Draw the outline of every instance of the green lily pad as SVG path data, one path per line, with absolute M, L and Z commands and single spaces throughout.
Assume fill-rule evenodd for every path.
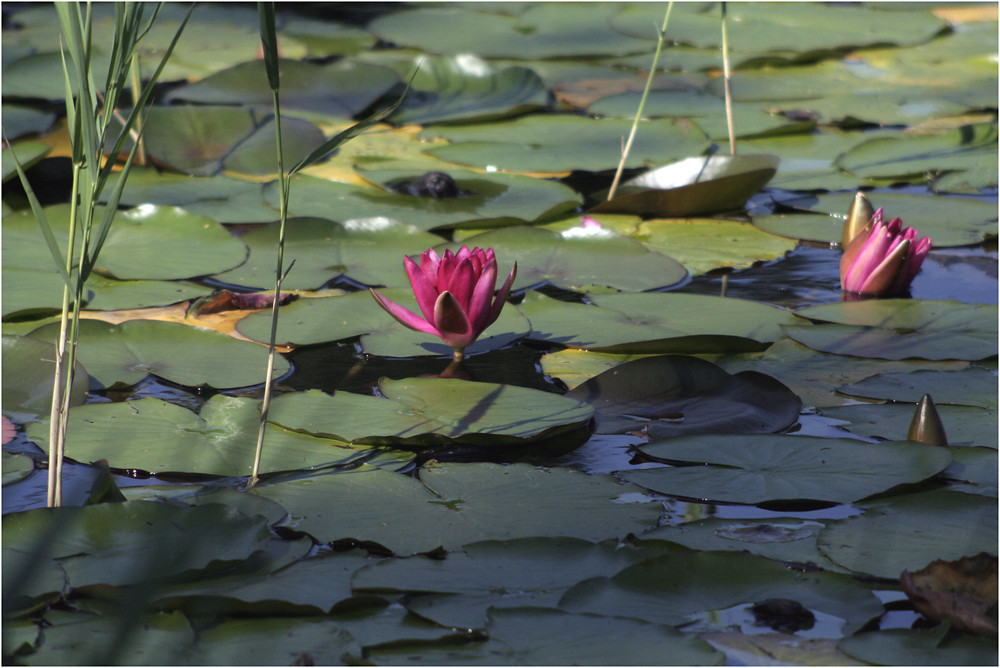
M 478 464 L 439 464 L 423 467 L 419 479 L 379 470 L 258 485 L 253 492 L 277 501 L 296 519 L 294 527 L 324 542 L 347 537 L 374 541 L 401 555 L 425 552 L 440 547 L 453 551 L 468 543 L 483 540 L 503 540 L 535 536 L 565 536 L 597 541 L 639 532 L 655 523 L 662 509 L 659 503 L 620 503 L 615 500 L 636 490 L 604 475 L 589 475 L 565 468 L 539 469 L 524 464 L 502 465 Z M 427 532 L 427 526 L 436 526 L 435 532 Z
M 821 411 L 824 416 L 850 423 L 841 427 L 861 437 L 874 437 L 892 440 L 906 437 L 915 409 L 914 405 L 893 404 L 864 404 L 825 408 Z M 950 446 L 976 446 L 997 447 L 998 418 L 996 412 L 975 407 L 937 404 L 936 409 L 944 426 Z
M 741 150 L 756 153 L 767 153 L 782 156 L 777 171 L 769 183 L 769 187 L 805 191 L 811 190 L 854 191 L 867 183 L 865 179 L 843 172 L 836 167 L 835 162 L 837 157 L 859 143 L 870 140 L 878 132 L 843 131 L 839 132 L 807 133 L 753 138 L 741 140 Z M 755 223 L 759 216 L 753 216 Z
M 675 293 L 644 293 L 592 296 L 595 306 L 562 302 L 530 291 L 518 308 L 532 323 L 531 338 L 572 347 L 609 352 L 652 353 L 686 353 L 760 350 L 780 336 L 779 324 L 787 322 L 794 316 L 779 309 L 763 304 L 735 299 Z
M 424 139 L 444 138 L 453 145 L 427 150 L 428 154 L 448 162 L 501 171 L 558 173 L 574 170 L 596 171 L 614 169 L 620 161 L 622 142 L 630 133 L 632 121 L 624 119 L 595 119 L 578 116 L 532 115 L 503 123 L 484 123 L 467 126 L 435 127 L 420 133 Z M 669 119 L 642 121 L 637 132 L 646 139 L 634 147 L 625 163 L 628 168 L 664 164 L 687 156 L 700 154 L 706 145 L 704 134 L 695 127 L 684 128 Z
M 906 629 L 894 628 L 857 634 L 839 641 L 838 648 L 849 656 L 874 665 L 953 666 L 990 665 L 997 663 L 997 647 L 993 639 L 964 634 L 948 638 L 949 625 L 941 624 L 932 628 Z
M 412 226 L 382 217 L 338 222 L 316 218 L 290 218 L 285 225 L 284 268 L 288 268 L 293 259 L 295 264 L 282 283 L 283 289 L 304 290 L 316 289 L 335 278 L 344 276 L 368 285 L 408 285 L 403 265 L 403 257 L 440 243 L 441 238 Z M 247 262 L 229 271 L 217 274 L 213 277 L 224 283 L 257 289 L 273 288 L 279 223 L 254 228 L 240 237 L 250 247 L 250 256 Z
M 698 275 L 719 267 L 745 268 L 762 261 L 768 261 L 780 258 L 797 247 L 795 241 L 764 232 L 754 226 L 744 222 L 715 219 L 696 218 L 672 220 L 655 219 L 643 221 L 634 227 L 634 231 L 626 234 L 652 250 L 668 255 L 684 265 L 692 275 Z
M 936 559 L 951 560 L 997 550 L 997 498 L 965 494 L 944 489 L 914 494 L 909 494 L 869 503 L 863 515 L 827 523 L 818 538 L 819 549 L 831 560 L 850 571 L 896 580 L 903 570 L 918 570 Z M 891 544 L 892 550 L 884 549 Z
M 622 617 L 612 618 L 589 614 L 574 614 L 550 608 L 524 607 L 491 609 L 484 642 L 466 643 L 440 643 L 420 646 L 420 660 L 444 665 L 650 665 L 669 657 L 671 662 L 687 665 L 714 665 L 721 661 L 722 655 L 702 639 L 684 634 L 671 627 Z M 376 662 L 390 664 L 410 658 L 416 648 L 404 646 L 396 648 L 391 645 L 368 652 Z
M 320 617 L 273 617 L 227 618 L 217 625 L 199 632 L 198 639 L 183 656 L 183 663 L 191 665 L 231 665 L 248 664 L 271 665 L 293 665 L 297 662 L 316 662 L 321 665 L 340 664 L 345 654 L 359 656 L 362 651 L 350 633 L 339 628 L 336 622 Z
M 164 503 L 142 501 L 34 510 L 5 515 L 3 519 L 3 541 L 8 555 L 20 554 L 20 558 L 9 566 L 5 563 L 5 573 L 16 574 L 31 561 L 39 561 L 43 568 L 57 567 L 65 570 L 70 586 L 79 587 L 96 584 L 122 585 L 154 580 L 204 566 L 216 560 L 241 560 L 261 548 L 268 539 L 269 532 L 264 517 L 248 517 L 228 506 L 216 504 L 187 507 L 179 507 Z
M 360 344 L 364 353 L 390 357 L 409 357 L 431 355 L 452 355 L 452 348 L 433 335 L 408 329 L 389 316 L 367 291 L 337 297 L 301 299 L 281 309 L 276 340 L 301 345 L 348 339 L 360 336 Z M 512 305 L 502 310 L 497 321 L 487 329 L 479 339 L 465 349 L 468 356 L 500 348 L 528 335 L 531 325 Z M 270 312 L 259 312 L 245 317 L 236 325 L 239 331 L 249 338 L 261 341 L 269 340 L 271 323 Z M 419 314 L 412 291 L 404 289 L 380 289 L 379 294 Z
M 272 402 L 269 419 L 288 428 L 356 443 L 417 447 L 453 443 L 465 443 L 496 446 L 521 444 L 550 437 L 579 427 L 592 418 L 593 410 L 586 404 L 554 394 L 521 387 L 443 378 L 415 378 L 395 381 L 384 377 L 379 383 L 380 397 L 338 392 L 332 396 L 317 390 L 282 395 Z
M 661 526 L 643 535 L 642 540 L 666 540 L 694 550 L 747 552 L 781 562 L 820 565 L 825 571 L 838 570 L 836 566 L 819 553 L 816 546 L 816 539 L 824 524 L 820 522 L 790 517 L 779 517 L 763 519 L 729 519 L 712 517 L 680 524 Z
M 293 196 L 289 204 L 290 215 L 343 220 L 387 217 L 426 230 L 455 227 L 467 223 L 494 225 L 518 225 L 574 208 L 579 204 L 580 196 L 567 186 L 556 182 L 504 174 L 478 174 L 457 169 L 449 171 L 460 188 L 469 194 L 453 198 L 433 199 L 334 182 L 310 176 L 297 176 L 292 185 Z M 264 187 L 267 203 L 277 207 L 278 193 L 274 183 Z
M 7 141 L 13 141 L 25 135 L 41 135 L 49 130 L 56 118 L 55 114 L 51 111 L 35 107 L 4 103 L 2 107 L 3 123 L 3 130 Z M 32 145 L 31 151 L 40 150 L 39 142 L 19 142 L 16 146 L 27 148 Z M 7 156 L 8 148 L 4 147 L 4 182 L 7 178 Z M 19 154 L 22 167 L 26 169 L 29 163 Z
M 840 168 L 861 177 L 886 179 L 891 178 L 903 179 L 915 175 L 922 180 L 946 173 L 989 170 L 992 174 L 993 183 L 996 184 L 997 144 L 997 123 L 965 126 L 937 134 L 898 136 L 873 139 L 858 145 L 838 158 L 837 163 Z M 956 105 L 962 111 L 962 105 Z
M 66 452 L 71 458 L 84 462 L 106 457 L 113 468 L 137 469 L 151 473 L 178 472 L 231 476 L 247 476 L 251 474 L 259 424 L 259 401 L 216 394 L 203 408 L 200 416 L 182 407 L 154 398 L 106 404 L 92 404 L 71 410 Z M 282 429 L 272 425 L 265 433 L 260 472 L 268 472 L 317 467 L 333 464 L 360 464 L 380 453 L 367 448 L 359 448 Z M 46 423 L 35 423 L 29 426 L 28 436 L 45 450 L 48 446 L 48 427 Z M 407 462 L 406 455 L 395 461 L 400 467 Z
M 682 281 L 686 274 L 684 268 L 676 261 L 608 230 L 568 230 L 561 233 L 526 227 L 511 227 L 482 233 L 463 239 L 465 245 L 495 249 L 499 264 L 499 275 L 505 275 L 516 260 L 518 268 L 514 289 L 547 283 L 567 289 L 582 291 L 592 288 L 636 291 L 668 286 Z
M 579 385 L 566 395 L 595 406 L 596 433 L 620 433 L 643 430 L 654 438 L 668 438 L 685 434 L 708 433 L 766 433 L 779 431 L 792 425 L 798 418 L 801 402 L 788 388 L 768 376 L 753 372 L 744 372 L 733 376 L 710 362 L 687 356 L 656 356 L 625 362 Z
M 849 503 L 902 485 L 923 481 L 943 471 L 952 461 L 947 449 L 910 442 L 870 444 L 847 439 L 779 435 L 692 436 L 654 442 L 638 447 L 642 453 L 661 461 L 701 464 L 663 468 L 622 471 L 617 474 L 623 479 L 666 494 L 721 502 L 755 504 L 771 501 L 804 499 L 840 503 Z
M 237 266 L 246 256 L 245 246 L 218 223 L 176 207 L 143 205 L 116 215 L 98 259 L 97 268 L 119 279 L 144 279 L 177 280 L 215 273 Z M 33 216 L 29 211 L 3 217 L 3 261 L 4 267 L 53 272 L 53 258 Z M 66 204 L 46 208 L 46 216 L 57 238 L 62 240 L 68 234 L 70 207 Z M 99 222 L 103 209 L 97 209 L 95 227 Z
M 596 576 L 613 574 L 628 565 L 661 552 L 659 548 L 640 549 L 630 546 L 618 547 L 610 543 L 595 544 L 578 538 L 533 537 L 501 541 L 481 541 L 464 546 L 460 552 L 449 553 L 443 560 L 419 556 L 410 558 L 379 561 L 357 571 L 351 582 L 356 592 L 397 595 L 407 593 L 411 595 L 406 605 L 411 611 L 446 627 L 479 628 L 486 626 L 488 609 L 528 606 L 555 607 L 563 593 L 578 582 Z
M 998 405 L 997 396 L 997 374 L 985 368 L 973 367 L 964 370 L 951 372 L 917 371 L 910 373 L 883 373 L 871 376 L 861 381 L 840 387 L 838 391 L 849 396 L 902 402 L 917 403 L 924 394 L 931 394 L 936 405 L 950 404 L 960 406 L 974 406 L 996 411 Z
M 998 493 L 998 456 L 995 444 L 991 447 L 972 447 L 952 448 L 953 464 L 943 473 L 944 477 L 958 482 L 949 486 L 951 490 L 980 495 L 997 497 Z
M 34 653 L 22 659 L 27 665 L 112 665 L 121 662 L 137 665 L 157 666 L 172 662 L 195 638 L 195 633 L 184 614 L 176 611 L 155 613 L 129 617 L 120 614 L 102 615 L 61 611 L 47 612 L 45 640 Z
M 411 84 L 411 90 L 397 110 L 389 117 L 395 123 L 421 124 L 475 120 L 482 121 L 515 115 L 544 107 L 546 103 L 546 89 L 538 75 L 530 69 L 522 67 L 495 68 L 490 64 L 469 52 L 452 56 L 430 56 L 423 59 Z
M 341 60 L 328 64 L 320 64 L 283 58 L 279 60 L 283 142 L 288 112 L 305 111 L 335 118 L 348 119 L 363 111 L 399 81 L 399 77 L 389 69 L 350 60 Z M 273 101 L 263 58 L 240 63 L 200 80 L 172 90 L 166 97 L 167 101 L 182 100 L 204 104 L 225 104 L 254 105 L 268 109 L 272 109 Z M 274 151 L 273 128 L 271 134 L 271 147 Z
M 610 578 L 595 578 L 582 582 L 569 590 L 562 598 L 559 608 L 581 612 L 592 612 L 608 616 L 624 616 L 675 625 L 693 621 L 697 615 L 772 598 L 785 598 L 797 601 L 807 609 L 839 618 L 842 632 L 850 633 L 882 613 L 882 605 L 869 589 L 846 575 L 815 571 L 805 577 L 799 572 L 764 558 L 737 552 L 673 552 L 627 567 Z
M 807 326 L 784 326 L 783 330 L 789 337 L 816 350 L 842 355 L 898 360 L 916 357 L 933 360 L 959 359 L 978 360 L 996 355 L 997 323 L 997 307 L 993 305 L 972 305 L 949 301 L 888 299 L 837 303 L 799 309 L 795 314 L 808 319 L 836 323 Z
M 151 373 L 169 381 L 188 386 L 206 385 L 217 388 L 243 387 L 263 382 L 266 368 L 267 348 L 213 331 L 175 323 L 147 320 L 134 320 L 115 325 L 99 321 L 82 320 L 80 324 L 80 343 L 78 357 L 94 380 L 103 387 L 137 383 Z M 43 326 L 32 332 L 32 338 L 48 341 L 54 340 L 58 332 L 58 324 Z M 291 367 L 284 358 L 276 354 L 274 364 L 274 377 L 280 377 Z
M 5 182 L 17 176 L 16 165 L 14 160 L 15 154 L 20 167 L 25 171 L 45 157 L 52 150 L 46 143 L 35 141 L 23 141 L 9 146 L 5 145 L 2 151 L 2 181 Z M 6 116 L 6 105 L 4 112 Z
M 890 218 L 900 217 L 905 225 L 917 229 L 920 237 L 929 236 L 936 248 L 974 244 L 997 235 L 997 214 L 995 205 L 969 198 L 949 198 L 893 193 L 879 193 L 871 197 L 873 205 L 884 209 L 884 215 Z M 808 207 L 814 214 L 779 214 L 753 217 L 754 225 L 770 233 L 793 238 L 822 242 L 837 242 L 841 239 L 844 219 L 854 196 L 851 192 L 819 195 L 816 202 Z M 814 200 L 803 200 L 803 205 Z
M 38 414 L 47 414 L 51 407 L 53 388 L 55 350 L 53 345 L 33 338 L 4 335 L 2 339 L 3 376 L 2 385 L 2 407 L 5 412 L 28 412 Z M 87 372 L 77 359 L 70 396 L 70 406 L 81 405 L 86 399 L 88 387 Z
M 621 9 L 614 5 L 578 5 L 572 13 L 544 4 L 515 6 L 513 15 L 484 6 L 477 7 L 457 5 L 419 8 L 415 11 L 396 12 L 377 18 L 367 27 L 381 38 L 398 45 L 415 48 L 427 53 L 474 53 L 484 57 L 503 57 L 519 59 L 563 58 L 573 56 L 617 55 L 652 51 L 653 43 L 648 39 L 631 38 L 608 28 L 608 21 Z M 656 37 L 651 28 L 646 33 L 651 39 Z
M 34 469 L 34 462 L 30 457 L 20 454 L 13 454 L 6 451 L 2 451 L 2 484 L 5 485 L 22 480 L 30 474 Z
M 126 310 L 169 305 L 206 296 L 212 293 L 212 289 L 199 283 L 168 280 L 119 280 L 100 275 L 92 274 L 88 279 L 85 289 L 88 310 Z

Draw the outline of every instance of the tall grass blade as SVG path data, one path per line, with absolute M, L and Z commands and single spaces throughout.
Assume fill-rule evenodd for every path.
M 736 155 L 736 149 L 733 120 L 732 103 L 730 80 L 730 70 L 728 40 L 727 25 L 727 6 L 726 2 L 721 2 L 721 18 L 722 40 L 725 105 L 728 131 L 731 155 Z

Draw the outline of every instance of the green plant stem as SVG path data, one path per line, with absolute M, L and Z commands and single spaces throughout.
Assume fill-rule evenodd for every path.
M 726 19 L 727 13 L 726 2 L 721 2 L 721 18 L 722 40 L 725 105 L 728 131 L 731 155 L 736 155 L 736 151 L 733 120 L 731 91 L 730 84 L 730 72 L 728 40 Z
M 282 272 L 289 186 L 289 177 L 284 171 L 279 94 L 277 89 L 273 89 L 273 99 L 279 181 L 279 203 L 280 217 L 275 286 L 271 315 L 271 324 L 264 392 L 261 408 L 261 416 L 252 471 L 247 488 L 252 489 L 259 481 L 259 469 L 272 390 L 272 382 L 281 285 L 284 277 Z
M 673 5 L 673 0 L 671 0 L 668 5 L 662 27 L 659 32 L 657 45 L 653 61 L 637 111 L 627 139 L 623 149 L 622 156 L 617 168 L 607 199 L 611 200 L 614 196 L 637 130 L 638 125 L 643 113 L 647 98 L 650 91 L 664 43 L 669 20 Z

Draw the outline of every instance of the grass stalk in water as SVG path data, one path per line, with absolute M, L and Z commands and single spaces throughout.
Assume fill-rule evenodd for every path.
M 283 272 L 285 228 L 291 178 L 298 171 L 323 159 L 335 149 L 387 117 L 397 108 L 404 98 L 409 85 L 397 101 L 389 107 L 373 114 L 329 139 L 286 172 L 284 166 L 281 130 L 279 57 L 276 33 L 275 7 L 273 2 L 258 2 L 258 12 L 262 49 L 269 86 L 272 92 L 276 138 L 280 216 L 274 294 L 272 306 L 268 357 L 260 421 L 251 475 L 246 488 L 251 489 L 259 482 L 260 464 L 272 390 L 274 361 L 281 285 L 288 271 Z
M 190 9 L 154 72 L 140 94 L 133 91 L 133 107 L 123 120 L 116 120 L 115 111 L 128 84 L 140 41 L 147 34 L 158 14 L 159 6 L 146 3 L 114 3 L 114 32 L 109 68 L 103 80 L 103 97 L 98 88 L 93 69 L 93 7 L 75 2 L 54 3 L 60 24 L 66 103 L 67 123 L 72 151 L 72 175 L 70 220 L 65 252 L 60 248 L 52 228 L 20 165 L 16 167 L 33 212 L 64 282 L 59 334 L 55 346 L 55 368 L 50 416 L 49 460 L 47 506 L 60 506 L 62 501 L 62 469 L 70 398 L 79 335 L 78 322 L 85 283 L 94 269 L 109 231 L 139 144 L 134 139 L 127 159 L 116 181 L 110 181 L 116 157 L 124 150 L 158 78 L 190 16 Z M 106 202 L 102 211 L 97 205 L 102 200 Z
M 608 201 L 613 199 L 616 190 L 635 136 L 639 122 L 642 117 L 647 98 L 651 88 L 665 40 L 665 36 L 673 4 L 673 0 L 668 5 L 663 23 L 658 35 L 658 40 L 653 60 L 645 86 L 629 135 L 623 148 L 623 152 L 607 197 Z

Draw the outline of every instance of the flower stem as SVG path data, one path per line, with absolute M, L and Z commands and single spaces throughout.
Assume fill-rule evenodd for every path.
M 453 348 L 453 358 L 454 362 L 462 362 L 465 357 L 464 348 Z

